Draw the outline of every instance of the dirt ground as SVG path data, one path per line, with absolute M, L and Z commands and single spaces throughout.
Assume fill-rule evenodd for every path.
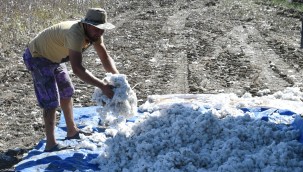
M 145 102 L 148 95 L 161 94 L 177 94 L 190 93 L 194 94 L 211 93 L 235 93 L 240 96 L 249 91 L 255 96 L 260 96 L 258 91 L 267 89 L 270 94 L 288 87 L 302 87 L 303 76 L 301 69 L 303 65 L 303 52 L 300 47 L 301 35 L 301 13 L 269 5 L 267 0 L 242 0 L 238 1 L 230 0 L 157 0 L 149 1 L 127 0 L 122 2 L 113 0 L 111 4 L 106 4 L 106 8 L 109 14 L 109 21 L 116 25 L 116 29 L 105 32 L 105 41 L 110 54 L 115 60 L 120 73 L 126 74 L 137 95 L 139 105 Z M 7 169 L 19 161 L 22 155 L 38 143 L 44 136 L 42 115 L 35 98 L 31 79 L 22 62 L 23 47 L 12 45 L 13 52 L 8 56 L 1 54 L 0 59 L 0 132 L 0 169 Z M 90 100 L 94 87 L 88 85 L 78 79 L 75 75 L 71 74 L 76 90 L 74 101 L 75 107 L 96 105 Z M 95 52 L 91 50 L 85 54 L 85 66 L 98 77 L 103 78 L 105 74 Z M 58 117 L 60 114 L 60 109 L 58 109 Z

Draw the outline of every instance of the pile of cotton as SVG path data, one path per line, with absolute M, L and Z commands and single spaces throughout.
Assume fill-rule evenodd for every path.
M 102 90 L 96 87 L 92 96 L 92 100 L 96 102 L 100 107 L 97 110 L 101 117 L 102 123 L 105 125 L 113 125 L 125 120 L 127 118 L 133 116 L 137 113 L 137 98 L 135 93 L 130 86 L 127 80 L 127 79 L 126 75 L 122 74 L 115 74 L 107 73 L 105 78 L 104 79 L 108 84 L 113 86 L 113 89 L 114 95 L 112 99 L 110 99 L 102 93 Z
M 273 94 L 272 96 L 278 99 L 290 100 L 295 101 L 299 101 L 303 100 L 303 93 L 301 92 L 299 87 L 287 87 L 285 90 L 281 91 L 279 91 Z
M 170 107 L 156 111 L 150 113 L 146 119 L 133 125 L 131 133 L 118 132 L 113 138 L 108 138 L 105 142 L 105 150 L 101 152 L 99 156 L 90 162 L 98 165 L 102 171 L 186 171 L 303 171 L 303 145 L 297 141 L 299 133 L 290 126 L 282 125 L 278 125 L 268 122 L 251 118 L 248 113 L 241 116 L 227 116 L 224 118 L 218 118 L 216 109 L 211 107 L 202 107 L 198 108 L 190 105 L 174 104 Z

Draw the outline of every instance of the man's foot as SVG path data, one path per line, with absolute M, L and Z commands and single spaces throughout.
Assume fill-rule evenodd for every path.
M 86 136 L 88 136 L 92 135 L 92 133 L 88 133 L 81 130 L 80 130 L 73 136 L 69 137 L 65 137 L 65 140 L 77 139 L 81 139 L 80 136 L 80 134 L 82 134 Z
M 67 149 L 71 149 L 71 147 L 61 146 L 63 145 L 57 144 L 51 148 L 46 150 L 45 148 L 44 152 L 52 152 L 59 151 Z

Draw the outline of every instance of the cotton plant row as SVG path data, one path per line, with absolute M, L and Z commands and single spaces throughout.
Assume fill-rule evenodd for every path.
M 122 74 L 115 74 L 107 73 L 104 79 L 108 84 L 113 86 L 114 95 L 111 99 L 104 95 L 101 89 L 95 88 L 94 92 L 92 96 L 92 100 L 96 102 L 100 106 L 97 110 L 100 116 L 103 125 L 116 125 L 121 122 L 128 118 L 136 115 L 137 111 L 137 98 L 135 93 L 130 86 L 127 80 L 126 75 Z
M 91 161 L 91 163 L 99 164 L 99 168 L 105 171 L 209 171 L 301 171 L 303 168 L 303 147 L 301 143 L 297 141 L 300 132 L 286 126 L 282 127 L 275 124 L 251 118 L 248 113 L 241 116 L 227 116 L 224 118 L 218 118 L 219 110 L 212 108 L 200 108 L 198 109 L 194 106 L 179 104 L 175 104 L 168 108 L 159 110 L 152 113 L 144 120 L 133 125 L 132 132 L 119 132 L 112 138 L 105 140 L 105 151 L 100 154 L 97 158 Z

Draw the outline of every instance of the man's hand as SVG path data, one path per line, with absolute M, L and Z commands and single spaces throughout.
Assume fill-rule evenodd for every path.
M 113 99 L 114 94 L 113 89 L 112 91 L 113 87 L 112 85 L 107 85 L 109 84 L 102 86 L 102 88 L 99 88 L 102 90 L 103 94 L 107 96 L 107 97 L 111 99 L 112 97 Z

